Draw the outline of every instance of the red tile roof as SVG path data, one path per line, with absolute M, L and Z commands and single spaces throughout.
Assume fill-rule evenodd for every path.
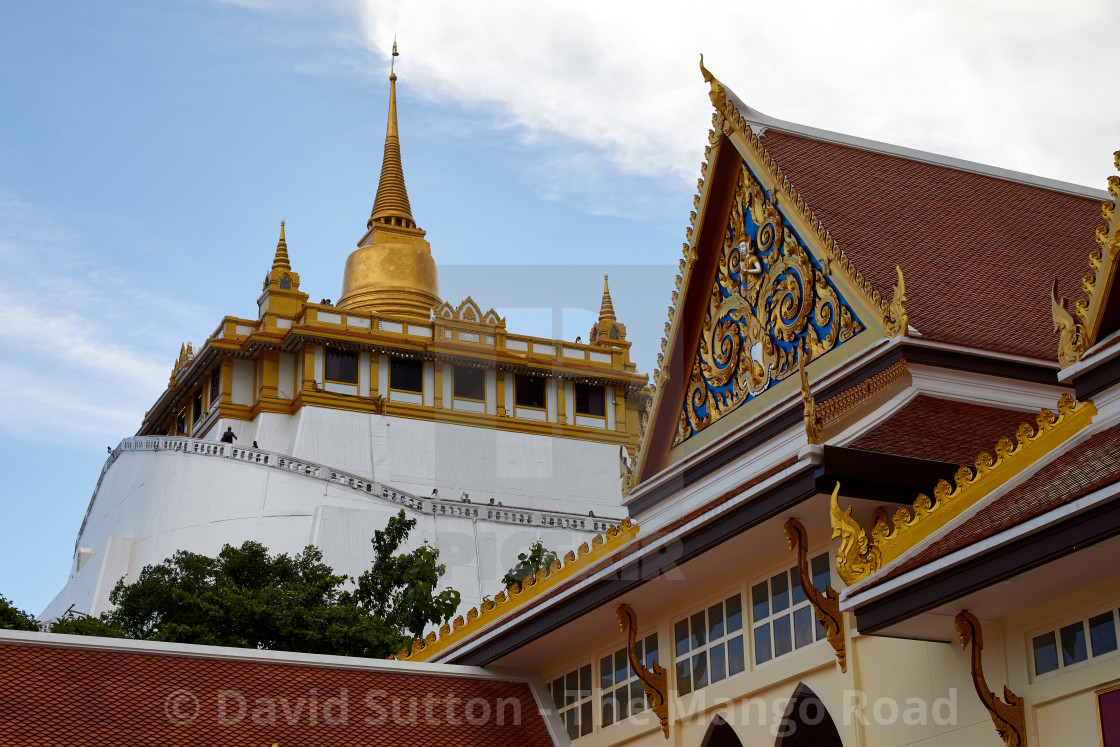
M 886 420 L 847 445 L 852 448 L 909 457 L 929 459 L 971 466 L 981 451 L 991 451 L 1000 438 L 1016 431 L 1020 423 L 1034 423 L 1037 413 L 1004 409 L 936 398 L 926 395 L 918 395 Z
M 14 645 L 11 639 L 0 639 L 0 745 L 169 746 L 173 747 L 227 745 L 296 747 L 358 745 L 519 745 L 543 747 L 554 744 L 528 686 L 522 682 L 443 675 L 396 671 L 317 665 L 235 660 L 244 650 L 215 648 L 213 657 L 124 652 L 51 645 Z
M 1085 442 L 1076 446 L 1039 470 L 1025 482 L 995 500 L 965 522 L 920 552 L 879 577 L 874 577 L 867 589 L 901 575 L 1072 502 L 1094 491 L 1120 480 L 1120 424 L 1094 435 Z
M 1059 279 L 1059 293 L 1071 298 L 1081 298 L 1080 278 L 1089 270 L 1088 255 L 1096 247 L 1094 232 L 1101 219 L 1099 200 L 774 130 L 766 129 L 760 141 L 819 219 L 876 290 L 889 297 L 897 280 L 895 265 L 901 265 L 905 278 L 909 321 L 926 339 L 1051 360 L 1056 358 L 1057 340 L 1053 332 L 1049 296 L 1054 279 Z

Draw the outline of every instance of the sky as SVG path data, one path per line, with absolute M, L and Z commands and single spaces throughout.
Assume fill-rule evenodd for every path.
M 183 341 L 203 342 L 224 315 L 251 316 L 284 219 L 292 265 L 312 299 L 339 297 L 344 261 L 364 231 L 376 188 L 385 129 L 389 52 L 396 37 L 399 111 L 404 169 L 414 216 L 432 244 L 444 299 L 456 304 L 468 295 L 505 315 L 511 332 L 570 338 L 586 334 L 598 311 L 603 273 L 610 273 L 613 300 L 642 373 L 653 370 L 712 112 L 698 59 L 751 106 L 773 117 L 1104 189 L 1120 139 L 1120 97 L 1115 93 L 1112 37 L 1120 24 L 1120 6 L 1107 0 L 891 2 L 682 2 L 318 0 L 104 0 L 97 2 L 0 3 L 0 470 L 0 594 L 37 613 L 66 582 L 76 535 L 109 447 L 132 434 L 164 387 Z

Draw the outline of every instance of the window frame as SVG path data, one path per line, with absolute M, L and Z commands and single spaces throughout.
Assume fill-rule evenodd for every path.
M 416 358 L 389 355 L 389 387 L 391 391 L 404 392 L 414 394 L 423 394 L 424 390 L 424 361 Z M 404 388 L 394 385 L 394 369 L 396 365 L 414 365 L 418 367 L 418 389 Z
M 628 645 L 602 652 L 595 657 L 596 673 L 593 703 L 598 706 L 594 710 L 599 728 L 603 729 L 619 724 L 632 716 L 644 713 L 651 708 L 639 678 L 630 665 L 628 653 Z M 652 662 L 660 663 L 660 645 L 659 631 L 654 628 L 637 637 L 642 665 L 652 670 Z M 613 709 L 610 724 L 605 720 L 606 698 L 615 694 L 627 690 L 627 711 L 625 716 L 618 716 L 617 697 L 612 698 Z M 612 682 L 608 685 L 604 684 L 603 662 L 609 658 L 613 662 L 610 674 Z M 626 678 L 621 680 L 617 679 L 620 659 L 625 668 Z M 638 699 L 642 700 L 640 710 L 634 710 L 634 706 Z
M 1027 654 L 1032 681 L 1060 675 L 1066 671 L 1092 665 L 1092 664 L 1120 654 L 1120 602 L 1113 601 L 1110 605 L 1061 619 L 1048 625 L 1039 627 L 1027 633 L 1026 642 Z M 1097 644 L 1094 640 L 1092 621 L 1109 614 L 1112 618 L 1112 648 L 1096 653 Z M 1068 630 L 1078 625 L 1083 635 L 1083 642 L 1085 654 L 1083 658 L 1067 663 L 1063 635 Z M 1048 636 L 1053 636 L 1054 655 L 1055 667 L 1040 673 L 1038 669 L 1038 658 L 1039 648 L 1036 642 Z
M 561 674 L 546 681 L 546 688 L 552 698 L 554 707 L 569 737 L 572 741 L 594 733 L 596 721 L 595 716 L 596 691 L 595 684 L 595 661 L 591 660 L 581 664 L 572 670 L 561 670 Z M 580 676 L 585 669 L 588 674 L 586 690 L 581 687 Z M 575 691 L 568 689 L 569 679 L 575 675 Z M 561 699 L 557 695 L 556 688 L 558 684 L 565 689 L 561 693 Z M 578 721 L 570 722 L 568 715 L 575 713 L 578 717 Z M 570 692 L 578 693 L 570 703 L 567 699 Z M 579 733 L 573 735 L 572 730 L 574 725 Z M 585 722 L 583 717 L 585 713 L 588 717 Z
M 547 410 L 548 404 L 548 376 L 542 375 L 514 373 L 514 404 L 515 408 L 521 408 L 539 410 Z M 528 404 L 524 404 L 521 400 L 522 384 L 522 380 L 539 381 L 541 394 L 540 405 Z
M 452 370 L 452 398 L 455 399 L 476 402 L 486 402 L 486 369 L 470 366 L 453 365 Z M 461 371 L 464 374 L 473 374 L 479 376 L 481 380 L 478 389 L 480 396 L 476 397 L 464 395 L 459 392 L 459 375 Z
M 323 370 L 324 380 L 334 383 L 350 385 L 358 385 L 360 376 L 360 357 L 357 351 L 325 346 L 324 353 L 324 366 Z M 353 379 L 341 378 L 346 372 L 343 359 L 351 359 L 353 363 Z M 338 377 L 332 376 L 331 365 L 332 357 L 339 361 Z
M 712 685 L 750 672 L 750 623 L 744 603 L 744 591 L 741 586 L 712 598 L 689 614 L 673 620 L 670 630 L 670 640 L 673 668 L 673 687 L 678 697 L 687 696 Z M 723 665 L 723 675 L 717 680 L 711 681 L 712 653 L 718 647 Z M 728 625 L 728 603 L 738 597 L 739 613 L 738 627 L 732 630 Z M 732 671 L 732 646 L 737 639 L 741 650 L 742 669 Z M 720 635 L 712 636 L 713 625 L 710 613 L 718 604 L 720 608 Z M 703 643 L 696 643 L 697 637 L 694 627 L 697 615 L 704 616 Z M 696 659 L 701 656 L 704 662 L 704 682 L 698 685 L 696 675 Z M 687 650 L 681 651 L 680 627 L 683 622 L 685 626 L 685 641 L 688 646 Z M 689 687 L 683 690 L 680 683 L 687 678 Z
M 573 402 L 576 415 L 587 417 L 591 417 L 606 418 L 607 408 L 607 398 L 605 385 L 599 384 L 594 384 L 574 383 L 573 388 Z M 593 392 L 597 392 L 600 398 L 599 403 L 601 407 L 601 412 L 593 412 L 589 402 L 588 410 L 581 410 L 581 389 L 589 395 Z
M 750 603 L 750 642 L 752 667 L 760 667 L 826 639 L 826 633 L 817 616 L 810 601 L 801 588 L 798 566 L 786 566 L 784 571 L 772 572 L 747 584 L 747 597 Z M 831 563 L 829 554 L 827 550 L 809 557 L 810 574 L 818 591 L 825 593 L 817 584 L 816 576 L 823 574 L 827 576 L 826 585 L 831 584 Z M 774 611 L 774 593 L 773 581 L 784 575 L 787 585 L 785 591 L 788 601 L 782 609 Z M 810 629 L 815 631 L 812 640 L 798 644 L 797 617 L 799 612 L 808 616 Z M 789 625 L 789 649 L 778 654 L 777 622 L 787 618 Z M 767 591 L 767 614 L 761 617 L 757 616 L 756 588 L 764 585 Z M 766 659 L 759 660 L 759 632 L 763 627 L 767 628 L 769 654 Z M 817 561 L 823 561 L 823 571 L 815 567 L 822 564 Z

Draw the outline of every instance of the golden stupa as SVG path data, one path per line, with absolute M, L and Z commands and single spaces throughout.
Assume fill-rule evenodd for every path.
M 437 268 L 423 230 L 418 228 L 412 215 L 402 170 L 396 108 L 395 72 L 391 72 L 388 120 L 381 175 L 366 233 L 358 243 L 358 249 L 347 258 L 339 307 L 364 311 L 429 318 L 432 309 L 440 305 Z M 394 42 L 393 57 L 399 56 Z

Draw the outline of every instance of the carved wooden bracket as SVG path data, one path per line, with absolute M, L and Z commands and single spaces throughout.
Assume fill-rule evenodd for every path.
M 838 594 L 830 585 L 826 587 L 826 591 L 822 594 L 813 584 L 808 565 L 807 534 L 803 525 L 798 520 L 790 518 L 785 524 L 784 528 L 789 548 L 797 551 L 799 576 L 802 587 L 826 633 L 827 639 L 835 650 L 842 672 L 846 672 L 846 647 L 842 615 L 839 608 Z
M 1004 700 L 1000 700 L 987 686 L 982 667 L 982 651 L 983 647 L 981 625 L 973 614 L 964 609 L 955 617 L 955 624 L 963 650 L 972 642 L 971 669 L 974 686 L 981 701 L 989 712 L 998 733 L 1008 747 L 1028 747 L 1024 704 L 1023 699 L 1016 695 L 1005 686 L 1003 692 Z
M 636 653 L 637 638 L 636 634 L 637 626 L 636 614 L 629 605 L 621 604 L 616 611 L 620 629 L 628 634 L 627 652 L 630 665 L 640 681 L 651 708 L 658 717 L 665 739 L 669 739 L 668 707 L 667 690 L 668 690 L 666 670 L 656 662 L 653 663 L 652 671 L 644 666 Z

